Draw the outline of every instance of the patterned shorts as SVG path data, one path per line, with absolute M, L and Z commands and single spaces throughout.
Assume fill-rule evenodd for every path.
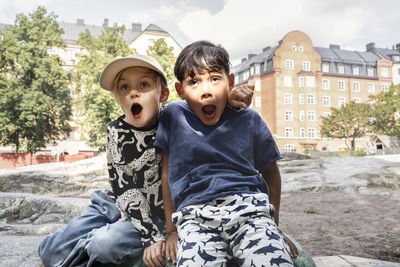
M 241 266 L 293 266 L 289 252 L 289 248 L 284 240 L 281 232 L 273 221 L 274 209 L 269 203 L 268 195 L 263 193 L 254 194 L 239 194 L 215 199 L 204 204 L 190 205 L 172 215 L 173 220 L 178 229 L 179 240 L 178 245 L 178 266 L 227 266 L 227 261 L 233 258 Z

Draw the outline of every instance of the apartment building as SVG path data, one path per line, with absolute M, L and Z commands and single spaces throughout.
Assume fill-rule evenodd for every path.
M 300 31 L 292 31 L 285 35 L 276 47 L 265 47 L 261 54 L 250 54 L 239 64 L 233 67 L 232 71 L 235 75 L 235 86 L 244 83 L 251 83 L 255 85 L 253 108 L 260 113 L 269 126 L 281 151 L 289 151 L 320 150 L 327 149 L 334 151 L 342 149 L 346 147 L 344 140 L 331 139 L 321 137 L 320 130 L 321 121 L 323 116 L 329 116 L 331 107 L 339 107 L 351 101 L 367 103 L 371 100 L 369 96 L 388 90 L 392 83 L 393 61 L 370 51 L 363 52 L 343 50 L 339 45 L 331 45 L 327 48 L 313 46 L 311 39 L 304 33 Z M 362 138 L 357 140 L 356 146 L 364 148 L 370 139 Z

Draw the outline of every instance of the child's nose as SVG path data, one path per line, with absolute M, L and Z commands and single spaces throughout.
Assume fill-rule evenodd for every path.
M 139 97 L 140 95 L 138 91 L 133 89 L 132 91 L 131 89 L 130 96 L 131 99 Z
M 211 89 L 209 85 L 205 84 L 203 87 L 202 98 L 207 98 L 212 96 L 212 94 Z

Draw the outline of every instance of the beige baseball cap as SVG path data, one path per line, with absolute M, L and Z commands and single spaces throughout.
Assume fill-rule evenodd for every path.
M 117 74 L 121 71 L 127 68 L 132 67 L 145 67 L 153 70 L 161 75 L 166 83 L 168 84 L 168 81 L 161 65 L 152 57 L 144 55 L 128 55 L 130 56 L 122 57 L 118 58 L 108 64 L 104 69 L 100 76 L 100 85 L 103 89 L 111 91 L 112 87 L 112 83 Z

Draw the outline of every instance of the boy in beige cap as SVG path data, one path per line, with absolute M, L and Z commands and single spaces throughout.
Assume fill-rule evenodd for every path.
M 162 198 L 161 183 L 161 173 L 162 157 L 153 146 L 157 127 L 161 104 L 168 99 L 169 93 L 167 79 L 161 66 L 154 58 L 142 55 L 135 55 L 116 59 L 107 65 L 100 76 L 100 85 L 111 92 L 116 102 L 121 108 L 124 114 L 111 122 L 107 128 L 107 163 L 112 191 L 95 190 L 92 195 L 92 204 L 87 207 L 81 216 L 75 218 L 64 228 L 45 238 L 39 248 L 39 254 L 45 266 L 91 266 L 96 262 L 104 263 L 121 264 L 142 254 L 144 263 L 148 266 L 163 266 L 165 262 L 165 223 Z M 237 108 L 246 107 L 250 104 L 253 91 L 253 87 L 240 87 L 229 95 L 229 103 Z

